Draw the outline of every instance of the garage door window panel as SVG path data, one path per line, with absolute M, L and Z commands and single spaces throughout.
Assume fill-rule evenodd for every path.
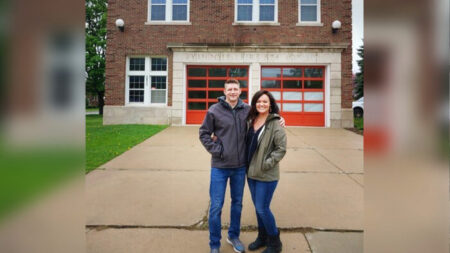
M 269 90 L 273 95 L 280 109 L 280 113 L 285 118 L 288 125 L 298 125 L 323 126 L 325 121 L 324 107 L 324 67 L 320 66 L 263 66 L 261 69 L 261 88 Z
M 302 104 L 300 103 L 283 103 L 283 111 L 288 112 L 301 112 L 302 110 Z
M 305 84 L 304 88 L 307 89 L 323 89 L 323 81 L 319 80 L 307 80 L 305 81 L 304 82 L 304 86 Z
M 323 104 L 321 103 L 306 103 L 304 104 L 305 112 L 323 112 Z
M 216 103 L 217 103 L 217 98 L 224 95 L 224 85 L 226 80 L 230 78 L 236 78 L 240 83 L 242 92 L 240 97 L 244 102 L 248 102 L 248 66 L 187 66 L 187 99 L 186 122 L 188 124 L 200 124 L 203 120 L 208 108 Z
M 206 80 L 189 80 L 188 83 L 188 87 L 191 88 L 202 88 L 206 87 Z
M 301 89 L 302 87 L 302 81 L 300 80 L 283 80 L 283 88 L 294 89 Z
M 323 92 L 305 92 L 304 95 L 305 96 L 304 99 L 306 101 L 323 101 Z

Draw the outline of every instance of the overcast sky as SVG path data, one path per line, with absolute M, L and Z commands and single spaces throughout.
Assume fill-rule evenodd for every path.
M 357 50 L 362 44 L 363 46 L 364 29 L 364 25 L 363 16 L 364 18 L 363 4 L 364 0 L 352 0 L 352 19 L 353 25 L 352 30 L 353 28 L 352 40 L 353 50 L 353 73 L 355 73 L 359 72 L 359 68 L 356 61 L 360 58 L 357 55 Z

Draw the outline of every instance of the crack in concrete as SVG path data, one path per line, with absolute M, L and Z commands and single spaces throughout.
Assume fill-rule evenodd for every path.
M 206 228 L 193 225 L 188 226 L 178 225 L 116 225 L 110 224 L 106 225 L 104 224 L 102 225 L 85 225 L 85 229 L 100 231 L 108 229 L 179 229 L 193 231 L 206 231 L 208 230 L 207 226 Z M 280 227 L 279 230 L 285 233 L 303 233 L 326 232 L 338 232 L 342 233 L 349 232 L 355 233 L 356 232 L 364 232 L 364 230 L 352 229 L 332 229 L 308 227 L 294 227 L 286 228 Z M 246 225 L 241 227 L 241 232 L 254 232 L 258 231 L 257 226 L 253 225 Z M 223 225 L 221 230 L 225 230 L 230 227 L 227 225 Z
M 209 200 L 208 205 L 208 206 L 203 217 L 197 222 L 190 226 L 193 228 L 206 229 L 208 228 L 208 215 L 211 202 Z
M 364 185 L 360 183 L 355 179 L 349 175 L 347 175 L 348 177 L 363 188 L 364 188 Z M 364 175 L 363 172 L 362 175 Z
M 306 233 L 302 233 L 303 237 L 304 235 L 305 240 L 307 243 L 309 251 L 312 253 L 313 251 L 309 241 L 306 235 Z

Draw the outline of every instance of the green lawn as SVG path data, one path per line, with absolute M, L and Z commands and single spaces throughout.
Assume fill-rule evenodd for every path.
M 110 125 L 104 126 L 102 123 L 102 115 L 86 115 L 86 172 L 89 172 L 119 155 L 148 138 L 159 132 L 167 127 L 167 125 Z
M 99 110 L 99 108 L 86 108 L 86 112 L 98 112 Z
M 363 130 L 364 128 L 364 119 L 362 118 L 354 118 L 354 127 L 358 130 Z
M 39 200 L 39 197 L 65 182 L 71 178 L 83 175 L 84 152 L 81 148 L 79 149 L 67 147 L 48 147 L 42 146 L 35 148 L 28 148 L 14 149 L 2 146 L 0 150 L 0 222 L 15 211 L 20 209 Z

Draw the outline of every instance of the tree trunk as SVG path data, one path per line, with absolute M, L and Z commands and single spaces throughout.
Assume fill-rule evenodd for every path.
M 97 93 L 99 104 L 99 115 L 103 115 L 103 111 L 104 101 L 103 96 L 104 98 L 104 93 L 102 92 L 98 92 L 100 93 Z

